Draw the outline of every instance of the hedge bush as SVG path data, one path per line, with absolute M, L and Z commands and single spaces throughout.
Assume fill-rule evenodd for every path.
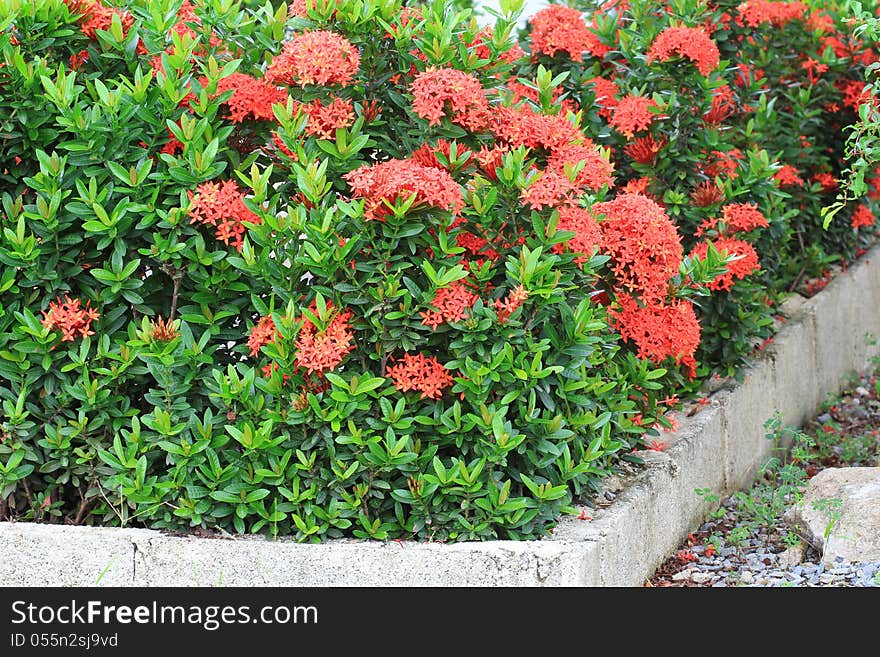
M 539 537 L 642 448 L 662 448 L 657 433 L 674 423 L 665 413 L 711 372 L 731 372 L 767 329 L 778 282 L 856 246 L 872 229 L 821 235 L 814 186 L 792 193 L 775 182 L 783 139 L 748 113 L 803 110 L 768 96 L 795 92 L 734 87 L 737 51 L 720 48 L 702 25 L 715 15 L 689 1 L 604 7 L 590 28 L 577 10 L 553 6 L 534 17 L 520 43 L 515 39 L 517 10 L 506 2 L 490 29 L 450 2 L 402 8 L 400 0 L 297 0 L 291 6 L 215 0 L 182 1 L 12 0 L 0 14 L 0 133 L 3 236 L 0 242 L 0 398 L 0 516 L 15 519 L 264 533 L 311 541 L 340 537 L 458 540 Z M 796 236 L 804 248 L 778 249 Z

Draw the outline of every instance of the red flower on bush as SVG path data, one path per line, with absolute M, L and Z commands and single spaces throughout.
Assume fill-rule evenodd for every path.
M 758 254 L 750 243 L 742 240 L 729 237 L 720 237 L 712 242 L 718 253 L 737 256 L 737 259 L 727 263 L 727 271 L 708 284 L 709 289 L 716 290 L 731 290 L 735 279 L 742 279 L 760 269 Z M 705 241 L 696 245 L 690 255 L 705 259 L 708 251 L 708 245 Z
M 430 303 L 430 309 L 419 314 L 423 317 L 422 324 L 436 329 L 440 324 L 458 322 L 467 317 L 469 310 L 479 298 L 461 281 L 455 281 L 449 285 L 437 290 L 434 297 Z
M 614 187 L 614 164 L 605 156 L 587 139 L 586 143 L 563 146 L 553 151 L 547 161 L 548 167 L 565 176 L 566 168 L 573 171 L 576 164 L 582 166 L 575 176 L 574 183 L 578 188 L 598 191 L 603 187 Z
M 360 57 L 356 48 L 343 36 L 327 30 L 318 30 L 299 34 L 285 44 L 281 52 L 272 61 L 266 71 L 265 77 L 269 82 L 291 85 L 336 85 L 345 86 L 349 84 L 359 69 Z
M 192 223 L 199 223 L 215 227 L 215 234 L 218 239 L 240 250 L 243 243 L 243 237 L 246 231 L 245 223 L 262 224 L 261 219 L 246 206 L 243 200 L 244 196 L 235 181 L 229 180 L 220 183 L 209 181 L 201 184 L 197 187 L 195 195 L 188 191 L 191 202 L 189 216 Z
M 620 194 L 612 201 L 595 204 L 592 211 L 599 215 L 605 214 L 605 219 L 598 222 L 602 232 L 602 252 L 611 257 L 610 267 L 621 290 L 641 294 L 644 301 L 654 301 L 665 298 L 669 279 L 677 273 L 683 254 L 682 246 L 676 227 L 662 208 L 655 202 L 642 194 Z
M 812 181 L 820 184 L 822 193 L 832 191 L 837 187 L 837 182 L 833 174 L 829 172 L 821 172 L 813 175 L 811 179 Z
M 774 175 L 773 177 L 777 182 L 780 187 L 794 186 L 801 187 L 804 185 L 804 180 L 800 177 L 799 172 L 796 168 L 785 163 Z
M 656 38 L 647 52 L 647 63 L 651 64 L 655 61 L 666 61 L 677 56 L 683 57 L 693 62 L 702 75 L 707 76 L 720 64 L 720 53 L 716 43 L 701 27 L 667 27 Z
M 595 103 L 600 106 L 599 115 L 609 120 L 613 114 L 613 110 L 620 102 L 618 98 L 620 91 L 617 85 L 611 80 L 601 77 L 595 77 L 587 81 L 587 84 L 593 84 Z
M 350 100 L 335 97 L 326 106 L 321 99 L 317 99 L 307 104 L 301 106 L 302 112 L 308 116 L 308 121 L 304 129 L 306 134 L 322 139 L 335 139 L 336 129 L 350 127 L 355 121 L 354 107 Z
M 707 180 L 699 184 L 696 189 L 692 192 L 691 197 L 694 203 L 698 207 L 707 207 L 725 200 L 724 191 L 718 186 L 714 180 Z
M 624 136 L 631 138 L 637 133 L 648 129 L 654 120 L 655 114 L 651 112 L 651 108 L 656 106 L 654 100 L 647 97 L 628 94 L 621 100 L 613 110 L 609 124 Z
M 416 76 L 411 86 L 413 97 L 413 109 L 418 116 L 427 120 L 430 125 L 439 125 L 444 116 L 448 116 L 453 122 L 474 128 L 485 124 L 489 105 L 481 83 L 475 76 L 455 69 L 431 67 Z
M 868 227 L 874 225 L 876 218 L 866 204 L 860 204 L 853 213 L 851 220 L 851 224 L 852 228 L 857 229 L 861 227 Z
M 221 94 L 232 89 L 233 95 L 225 102 L 230 112 L 230 119 L 236 123 L 240 123 L 249 117 L 258 120 L 276 121 L 271 105 L 278 103 L 286 103 L 287 93 L 262 79 L 258 79 L 246 74 L 236 72 L 220 80 L 217 85 L 217 93 Z
M 100 318 L 97 309 L 90 308 L 90 301 L 83 307 L 79 298 L 72 298 L 65 294 L 63 300 L 57 300 L 49 302 L 49 311 L 43 311 L 41 323 L 45 328 L 62 331 L 62 341 L 73 341 L 77 336 L 84 337 L 95 334 L 91 329 L 91 322 Z
M 296 365 L 308 374 L 335 370 L 347 354 L 355 348 L 353 331 L 349 321 L 352 316 L 351 311 L 337 312 L 332 303 L 327 302 L 327 311 L 331 318 L 322 331 L 306 316 L 301 317 L 302 325 L 295 341 L 297 352 L 295 358 Z M 317 313 L 314 304 L 310 309 L 312 313 Z
M 252 356 L 256 356 L 264 345 L 275 340 L 278 336 L 277 330 L 270 315 L 262 316 L 252 328 L 248 340 L 248 345 Z
M 587 261 L 593 254 L 602 242 L 603 238 L 601 228 L 590 210 L 578 206 L 568 205 L 558 208 L 559 219 L 557 225 L 557 230 L 574 232 L 576 234 L 563 244 L 553 244 L 553 251 L 558 254 L 568 250 L 579 254 L 574 260 L 580 265 Z
M 426 356 L 420 352 L 416 354 L 405 354 L 402 360 L 391 366 L 387 367 L 386 372 L 392 379 L 395 387 L 402 392 L 413 390 L 421 392 L 421 398 L 440 399 L 444 389 L 452 385 L 453 379 L 448 369 L 433 356 Z
M 544 207 L 556 207 L 571 201 L 576 191 L 576 186 L 565 176 L 552 169 L 547 169 L 537 174 L 527 186 L 521 191 L 521 199 L 534 210 L 539 210 Z
M 366 219 L 383 220 L 391 211 L 389 205 L 398 200 L 404 200 L 415 194 L 415 200 L 411 208 L 426 206 L 438 207 L 458 214 L 464 205 L 461 189 L 448 173 L 440 168 L 423 166 L 411 159 L 405 160 L 391 160 L 373 165 L 365 165 L 344 175 L 355 197 L 366 199 L 365 214 Z
M 763 23 L 769 23 L 775 26 L 779 27 L 792 20 L 802 19 L 809 8 L 803 2 L 786 2 L 766 0 L 747 0 L 738 6 L 741 17 L 747 26 L 757 27 Z
M 566 52 L 572 60 L 582 61 L 584 51 L 601 57 L 609 50 L 587 26 L 580 11 L 559 5 L 550 5 L 533 16 L 530 21 L 532 28 L 530 36 L 533 52 L 545 54 L 551 57 L 558 52 Z
M 756 204 L 750 203 L 734 203 L 726 205 L 722 208 L 723 220 L 729 232 L 748 232 L 755 229 L 769 226 L 768 221 L 758 209 Z
M 655 139 L 652 135 L 649 134 L 638 138 L 624 146 L 624 152 L 636 162 L 645 165 L 650 165 L 654 163 L 660 150 L 668 143 L 665 137 Z
M 103 5 L 99 0 L 64 0 L 72 14 L 81 14 L 79 21 L 81 31 L 92 40 L 97 38 L 96 30 L 110 31 L 114 14 L 119 17 L 123 30 L 123 34 L 127 34 L 134 21 L 133 17 L 130 13 L 116 8 Z
M 522 285 L 518 285 L 503 299 L 496 300 L 493 305 L 496 311 L 497 316 L 500 323 L 504 324 L 509 318 L 521 305 L 528 297 L 529 293 Z
M 620 294 L 617 300 L 617 307 L 609 308 L 609 318 L 624 341 L 633 341 L 637 347 L 637 357 L 648 359 L 658 364 L 669 358 L 686 368 L 691 378 L 695 375 L 696 367 L 695 354 L 700 342 L 701 329 L 692 305 L 689 301 L 677 299 L 669 303 L 650 303 L 643 305 L 627 294 Z

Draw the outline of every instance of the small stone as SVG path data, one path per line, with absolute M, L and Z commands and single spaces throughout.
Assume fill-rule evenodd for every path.
M 754 581 L 754 577 L 752 571 L 745 570 L 740 573 L 739 582 L 745 585 L 751 585 Z
M 720 581 L 714 583 L 711 585 L 713 588 L 717 588 L 726 587 L 727 585 L 725 581 L 723 580 L 718 580 Z
M 690 579 L 693 571 L 689 569 L 686 569 L 674 574 L 672 577 L 672 581 L 684 581 Z
M 828 413 L 823 413 L 816 418 L 816 421 L 820 423 L 825 423 L 831 420 L 831 415 Z
M 782 565 L 797 567 L 804 559 L 806 547 L 805 543 L 802 542 L 790 548 L 789 548 L 779 555 L 779 560 Z
M 699 584 L 703 584 L 711 580 L 714 575 L 710 572 L 695 572 L 691 577 L 692 581 Z
M 862 397 L 867 396 L 870 394 L 868 390 L 862 386 L 859 386 L 855 388 L 854 393 Z

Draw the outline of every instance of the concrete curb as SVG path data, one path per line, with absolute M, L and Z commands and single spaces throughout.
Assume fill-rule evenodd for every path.
M 819 402 L 846 382 L 848 375 L 863 368 L 880 350 L 866 336 L 880 336 L 880 246 L 874 248 L 847 272 L 836 277 L 823 291 L 788 312 L 792 315 L 735 388 L 713 394 L 710 403 L 693 416 L 683 418 L 677 431 L 663 438 L 671 446 L 664 452 L 645 452 L 647 467 L 627 482 L 614 502 L 604 509 L 591 510 L 592 521 L 564 518 L 548 540 L 450 544 L 338 541 L 315 545 L 253 538 L 219 539 L 173 537 L 152 530 L 63 526 L 22 523 L 0 523 L 0 581 L 2 586 L 258 586 L 640 586 L 710 511 L 710 504 L 694 492 L 699 487 L 723 495 L 748 484 L 772 448 L 762 424 L 778 410 L 786 424 L 798 425 L 811 416 Z

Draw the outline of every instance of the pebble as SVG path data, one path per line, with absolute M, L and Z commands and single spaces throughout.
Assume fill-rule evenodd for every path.
M 696 572 L 691 575 L 691 580 L 696 583 L 701 584 L 705 583 L 711 580 L 715 576 L 710 572 Z
M 687 580 L 691 578 L 692 571 L 690 569 L 686 569 L 674 574 L 671 578 L 675 581 L 683 581 Z
M 754 577 L 752 572 L 747 570 L 743 570 L 745 571 L 740 572 L 739 583 L 746 585 L 751 585 L 754 581 Z

